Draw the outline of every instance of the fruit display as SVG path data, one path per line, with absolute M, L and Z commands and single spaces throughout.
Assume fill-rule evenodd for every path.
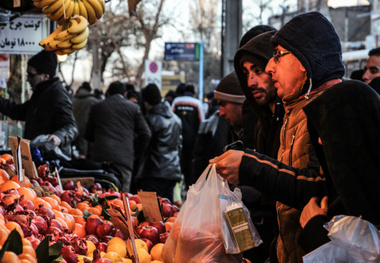
M 65 21 L 65 18 L 69 18 L 73 16 L 78 15 L 85 17 L 89 22 L 90 24 L 94 24 L 96 21 L 102 17 L 105 11 L 105 2 L 102 0 L 33 0 L 35 6 L 42 9 L 42 12 L 47 15 L 49 19 L 53 21 L 57 21 L 58 25 L 62 25 Z
M 40 41 L 39 45 L 43 47 L 46 51 L 55 51 L 59 55 L 70 54 L 85 47 L 87 43 L 89 34 L 88 21 L 83 16 L 77 15 L 72 17 L 66 22 L 59 26 L 54 32 L 44 39 Z

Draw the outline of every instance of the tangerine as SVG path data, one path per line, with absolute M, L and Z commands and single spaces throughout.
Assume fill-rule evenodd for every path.
M 75 223 L 75 227 L 74 232 L 79 238 L 84 238 L 86 235 L 86 231 L 84 226 L 78 223 Z
M 3 256 L 2 261 L 1 259 L 1 263 L 19 263 L 20 261 L 18 257 L 14 252 L 10 251 L 6 251 Z
M 22 196 L 23 195 L 25 199 L 27 199 L 33 202 L 36 199 L 37 195 L 35 191 L 33 189 L 25 187 L 21 187 L 16 190 L 19 192 L 20 196 Z
M 33 200 L 33 204 L 34 204 L 36 209 L 40 207 L 40 206 L 47 207 L 51 209 L 52 209 L 51 205 L 47 202 L 39 197 L 36 197 L 34 201 Z
M 29 188 L 31 185 L 31 183 L 28 177 L 27 176 L 23 176 L 23 180 L 25 181 L 25 187 Z M 21 183 L 18 179 L 18 175 L 14 175 L 10 180 L 11 180 L 18 183 L 20 186 L 21 184 Z
M 19 183 L 18 183 L 14 181 L 9 180 L 5 182 L 0 186 L 0 192 L 7 191 L 7 190 L 16 189 L 20 188 L 20 187 Z
M 96 248 L 95 244 L 91 241 L 87 240 L 86 239 L 87 247 L 87 251 L 86 255 L 88 255 L 92 253 L 93 253 L 93 252 Z
M 162 252 L 164 245 L 163 243 L 157 243 L 157 244 L 153 246 L 150 252 L 151 257 L 152 255 L 152 260 L 162 260 L 161 257 Z
M 127 245 L 125 241 L 119 237 L 114 237 L 107 242 L 107 246 L 109 246 L 113 244 L 121 244 L 126 247 Z

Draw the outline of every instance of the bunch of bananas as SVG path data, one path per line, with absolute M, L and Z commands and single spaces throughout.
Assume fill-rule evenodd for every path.
M 39 45 L 43 47 L 46 51 L 55 51 L 59 55 L 70 54 L 85 47 L 86 43 L 87 44 L 89 32 L 88 25 L 88 21 L 82 16 L 78 15 L 73 17 L 72 17 L 57 28 L 54 32 L 44 39 L 40 41 Z
M 61 25 L 65 22 L 65 18 L 69 18 L 76 15 L 80 15 L 86 18 L 91 25 L 101 18 L 105 11 L 105 4 L 104 0 L 33 0 L 36 7 L 41 8 L 43 13 L 47 15 L 52 21 L 57 21 L 58 24 Z

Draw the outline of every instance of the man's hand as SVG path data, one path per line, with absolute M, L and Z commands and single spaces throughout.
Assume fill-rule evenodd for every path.
M 243 151 L 233 150 L 228 150 L 228 151 L 221 155 L 210 160 L 209 161 L 211 164 L 215 164 L 215 167 L 218 174 L 224 178 L 229 182 L 232 184 L 239 184 L 239 169 L 242 158 L 242 157 L 244 153 Z
M 326 195 L 322 200 L 320 205 L 319 207 L 318 202 L 319 198 L 315 197 L 312 197 L 308 203 L 303 209 L 300 218 L 300 224 L 302 228 L 304 228 L 308 221 L 312 218 L 318 215 L 327 215 L 328 205 L 328 198 Z
M 48 141 L 52 141 L 53 142 L 55 146 L 59 146 L 61 143 L 61 139 L 57 136 L 53 134 L 49 134 L 51 135 L 48 135 Z

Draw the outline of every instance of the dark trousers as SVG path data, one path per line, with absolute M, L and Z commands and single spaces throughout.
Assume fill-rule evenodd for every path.
M 184 176 L 184 178 L 186 185 L 186 190 L 191 185 L 195 183 L 195 178 L 193 178 L 192 167 L 193 152 L 195 143 L 194 141 L 183 141 L 183 145 L 181 159 L 181 163 L 180 161 L 181 166 L 181 170 Z
M 168 198 L 172 203 L 173 201 L 173 190 L 176 183 L 177 182 L 172 180 L 158 179 L 151 178 L 147 179 L 143 179 L 141 182 L 141 189 L 144 191 L 149 191 L 156 192 L 159 196 Z

